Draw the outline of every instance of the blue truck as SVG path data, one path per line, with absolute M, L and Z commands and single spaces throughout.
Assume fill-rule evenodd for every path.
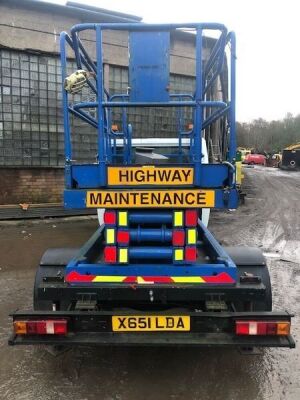
M 69 33 L 63 32 L 60 37 L 61 52 L 65 155 L 65 180 L 64 203 L 67 208 L 93 208 L 98 211 L 100 224 L 93 236 L 80 248 L 47 249 L 37 270 L 34 286 L 33 310 L 12 312 L 14 331 L 8 343 L 12 345 L 44 344 L 49 345 L 155 345 L 170 346 L 295 347 L 290 331 L 292 315 L 286 311 L 272 311 L 272 290 L 266 261 L 260 250 L 249 247 L 222 247 L 207 228 L 209 209 L 236 209 L 240 203 L 236 183 L 235 73 L 236 57 L 235 35 L 221 23 L 158 24 L 126 23 L 76 24 Z M 105 84 L 104 49 L 103 36 L 107 30 L 128 32 L 128 61 L 129 85 L 125 92 L 111 94 Z M 193 92 L 173 90 L 170 81 L 171 40 L 174 34 L 188 31 L 194 43 L 195 86 Z M 140 108 L 147 110 L 173 110 L 177 135 L 171 139 L 142 139 L 128 117 L 131 111 Z M 73 142 L 72 121 L 77 120 L 93 129 L 97 138 L 97 152 L 93 162 L 75 162 L 72 146 Z M 217 132 L 220 152 L 217 158 L 208 154 L 207 132 Z M 214 39 L 208 57 L 203 57 L 208 32 Z M 95 54 L 89 54 L 88 38 L 94 37 Z M 70 55 L 76 60 L 76 68 L 70 71 L 68 63 Z M 92 95 L 87 99 L 79 95 L 85 86 Z M 117 114 L 121 127 L 114 123 Z M 183 124 L 186 118 L 191 119 L 188 125 Z

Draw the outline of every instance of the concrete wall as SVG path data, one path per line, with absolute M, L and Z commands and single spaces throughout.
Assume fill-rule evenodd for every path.
M 19 6 L 9 5 L 5 3 L 0 5 L 0 46 L 8 47 L 13 49 L 32 50 L 59 54 L 59 33 L 66 30 L 67 32 L 74 24 L 85 22 L 96 22 L 89 17 L 81 14 L 73 15 L 59 14 L 56 5 L 52 12 L 20 5 Z M 177 35 L 172 37 L 170 68 L 171 73 L 184 75 L 195 76 L 194 36 L 193 35 Z M 128 38 L 127 32 L 117 31 L 105 31 L 103 36 L 104 38 L 104 61 L 113 65 L 128 66 Z M 95 55 L 94 33 L 86 33 L 82 36 L 91 55 Z M 205 60 L 208 56 L 209 52 L 209 47 L 205 47 L 203 56 Z

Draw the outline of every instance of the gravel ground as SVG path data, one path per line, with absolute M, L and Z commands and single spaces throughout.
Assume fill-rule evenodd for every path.
M 180 399 L 217 400 L 266 400 L 300 400 L 300 350 L 298 345 L 295 350 L 281 349 L 264 349 L 260 355 L 242 355 L 238 351 L 226 349 L 143 348 L 79 348 L 54 356 L 42 347 L 7 347 L 7 341 L 11 323 L 7 313 L 17 308 L 25 308 L 31 305 L 33 280 L 36 266 L 46 247 L 67 246 L 80 246 L 92 233 L 98 223 L 94 220 L 84 219 L 79 221 L 70 220 L 66 221 L 49 220 L 37 223 L 26 222 L 0 225 L 0 280 L 1 284 L 0 299 L 0 399 L 7 400 L 141 400 Z M 274 302 L 274 309 L 293 311 L 296 315 L 293 321 L 293 333 L 297 342 L 300 334 L 299 318 L 300 310 L 300 173 L 284 172 L 275 169 L 254 167 L 246 170 L 249 189 L 246 204 L 236 211 L 213 213 L 210 228 L 223 245 L 249 245 L 261 247 L 268 259 L 272 282 Z

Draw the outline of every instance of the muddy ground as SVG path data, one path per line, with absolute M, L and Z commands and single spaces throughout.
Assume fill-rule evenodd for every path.
M 29 222 L 0 226 L 0 400 L 139 400 L 182 399 L 215 400 L 244 400 L 277 399 L 300 400 L 300 345 L 295 350 L 283 349 L 266 349 L 259 355 L 242 355 L 238 351 L 226 349 L 142 348 L 78 348 L 55 357 L 40 347 L 7 347 L 7 340 L 10 330 L 9 311 L 30 306 L 34 274 L 40 257 L 47 247 L 81 245 L 96 228 L 96 220 L 72 221 L 50 220 L 33 224 Z M 300 173 L 291 173 L 257 167 L 247 170 L 247 186 L 251 186 L 245 206 L 231 212 L 214 212 L 210 228 L 222 243 L 227 245 L 244 244 L 260 246 L 268 258 L 273 286 L 274 308 L 278 310 L 287 309 L 296 313 L 293 323 L 293 333 L 297 342 L 300 336 Z

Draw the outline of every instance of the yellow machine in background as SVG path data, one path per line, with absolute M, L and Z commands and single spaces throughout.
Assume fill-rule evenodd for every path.
M 300 149 L 300 142 L 298 142 L 293 144 L 292 144 L 284 149 L 285 150 L 296 150 Z
M 239 193 L 240 203 L 244 205 L 245 199 L 245 194 L 242 189 L 242 183 L 244 178 L 242 160 L 242 156 L 244 152 L 244 157 L 245 157 L 247 149 L 240 147 L 239 147 L 236 154 L 236 160 L 235 164 L 236 170 L 236 185 Z
M 236 183 L 240 188 L 242 184 L 242 180 L 244 179 L 244 176 L 242 168 L 242 161 L 238 161 L 235 163 L 236 167 Z
M 253 148 L 239 147 L 238 146 L 237 151 L 240 153 L 241 157 L 241 161 L 245 161 L 244 160 L 246 156 L 246 155 L 251 154 L 254 149 Z

